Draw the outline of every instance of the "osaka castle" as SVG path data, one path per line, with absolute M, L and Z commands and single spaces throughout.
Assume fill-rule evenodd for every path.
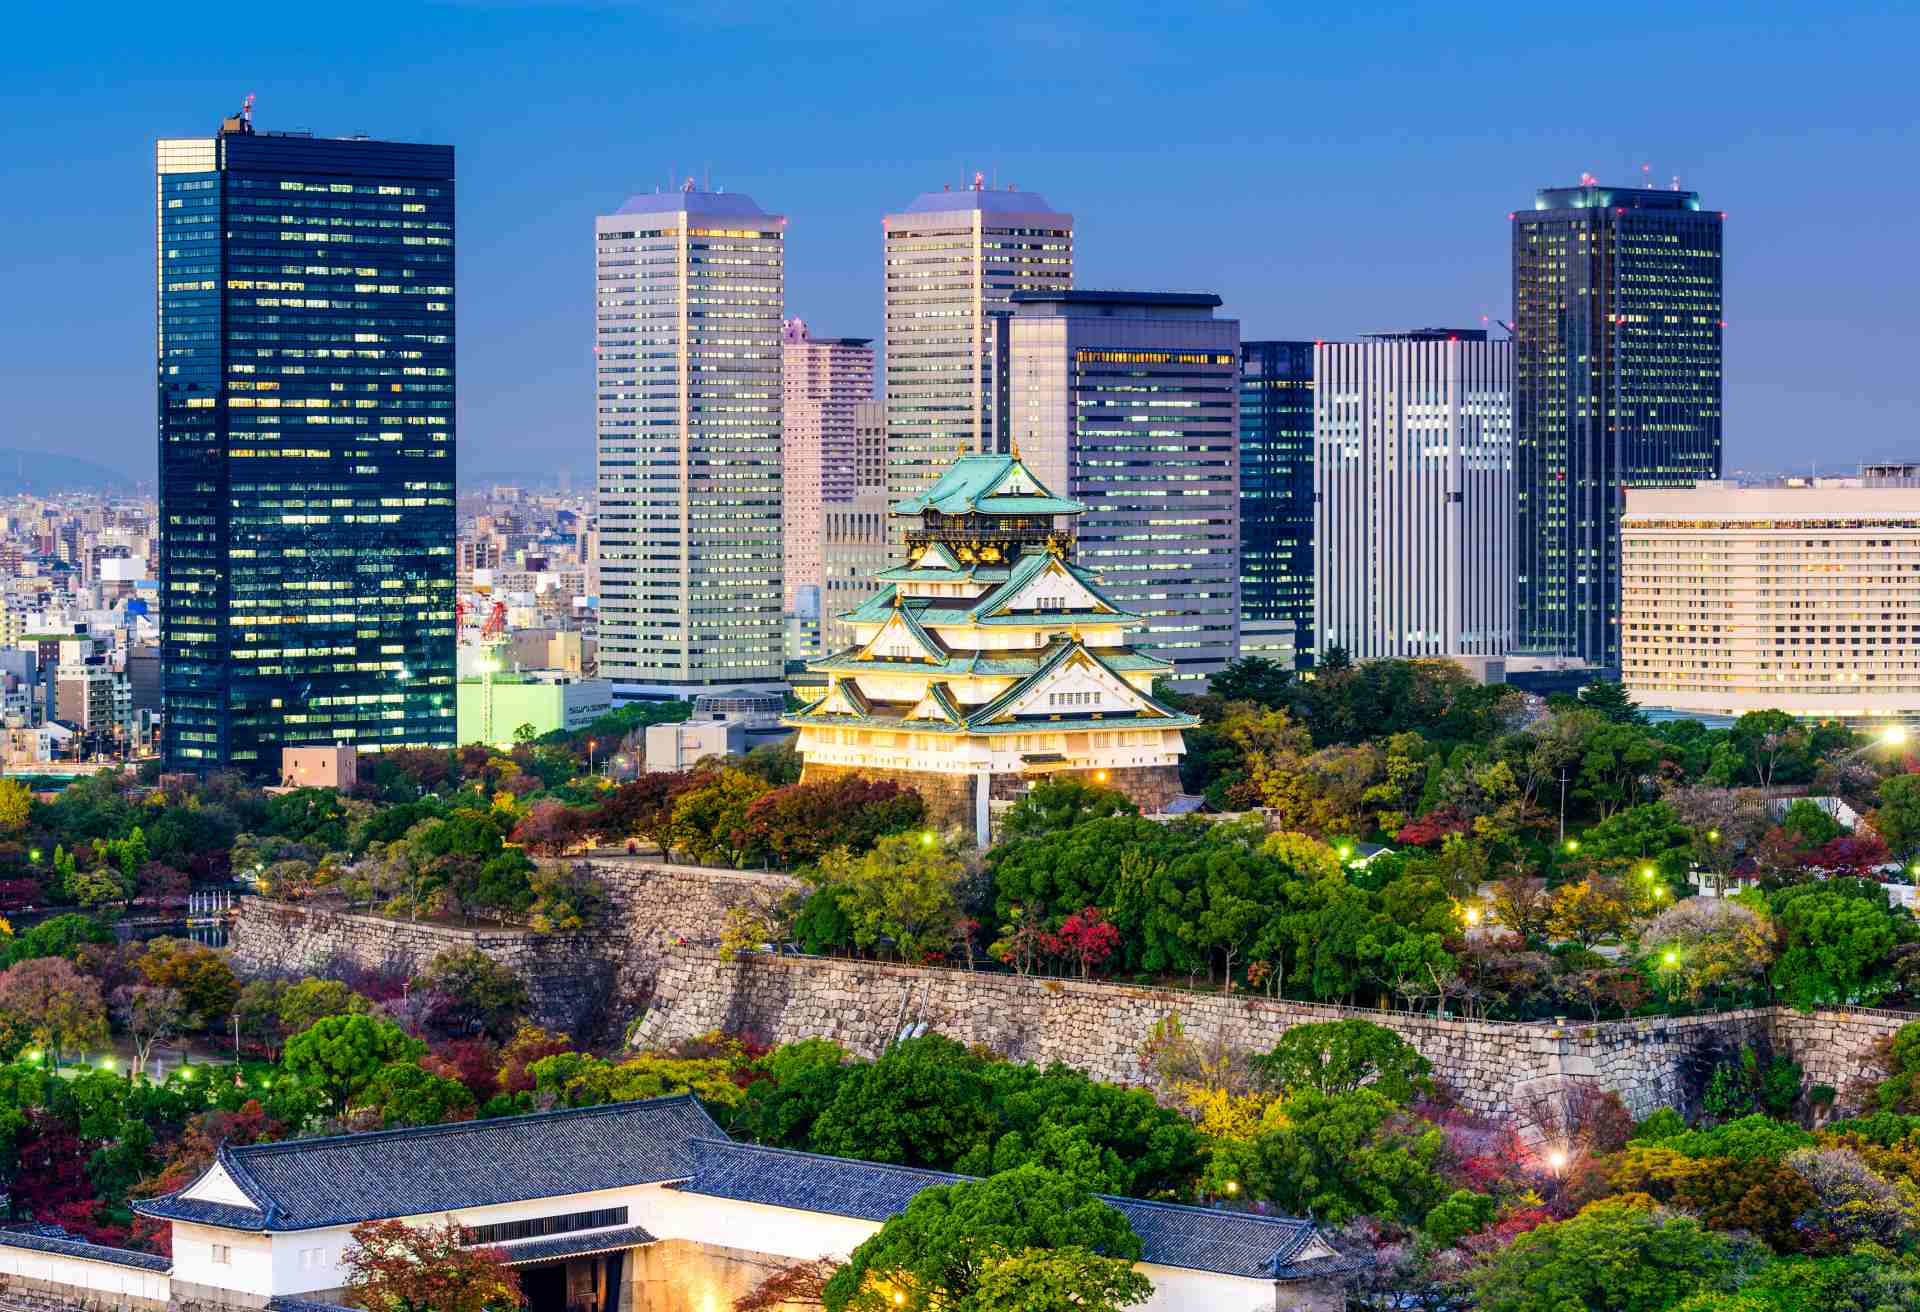
M 1043 487 L 1016 454 L 959 457 L 930 491 L 890 506 L 890 515 L 905 525 L 906 563 L 879 573 L 873 597 L 839 617 L 854 633 L 854 644 L 809 667 L 827 679 L 824 695 L 783 721 L 796 729 L 806 782 L 847 774 L 893 779 L 920 792 L 935 823 L 971 825 L 981 845 L 987 843 L 992 800 L 1013 801 L 1035 780 L 1065 772 L 1125 793 L 1145 811 L 1159 810 L 1178 792 L 1184 730 L 1198 722 L 1154 700 L 1151 685 L 1172 663 L 1128 645 L 1126 633 L 1142 619 L 1104 597 L 1091 573 L 1074 563 L 1072 523 L 1086 508 Z

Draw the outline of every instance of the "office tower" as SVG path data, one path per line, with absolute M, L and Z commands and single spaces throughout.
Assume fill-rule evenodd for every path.
M 1702 210 L 1694 192 L 1602 187 L 1588 178 L 1580 187 L 1541 189 L 1532 209 L 1513 213 L 1515 459 L 1518 509 L 1519 650 L 1579 658 L 1608 668 L 1619 665 L 1619 520 L 1626 487 L 1681 486 L 1719 477 L 1722 465 L 1721 371 L 1723 330 L 1721 213 Z
M 1073 283 L 1073 216 L 1053 211 L 1042 197 L 1027 192 L 986 190 L 978 174 L 972 189 L 923 194 L 902 212 L 884 217 L 885 314 L 884 335 L 890 497 L 897 500 L 924 492 L 957 456 L 987 449 L 994 426 L 994 388 L 988 316 L 1019 291 L 1058 291 Z
M 1490 342 L 1482 330 L 1429 329 L 1315 347 L 1315 631 L 1323 652 L 1338 645 L 1355 659 L 1504 655 L 1511 642 L 1514 607 L 1512 516 L 1511 342 Z
M 838 651 L 853 640 L 856 630 L 838 617 L 864 601 L 871 593 L 871 580 L 887 566 L 889 554 L 885 403 L 870 399 L 855 406 L 854 495 L 851 501 L 826 507 L 824 517 L 821 610 L 822 643 L 827 653 Z
M 157 142 L 157 340 L 164 755 L 168 769 L 228 768 L 278 776 L 284 746 L 345 744 L 364 749 L 454 745 L 455 191 L 452 147 L 256 131 L 244 110 L 211 137 Z
M 1241 650 L 1249 653 L 1257 644 L 1275 651 L 1295 650 L 1306 664 L 1316 649 L 1313 631 L 1313 571 L 1314 343 L 1302 341 L 1259 341 L 1242 343 L 1240 392 Z
M 1239 637 L 1238 321 L 1213 317 L 1222 300 L 1213 294 L 1065 291 L 1015 293 L 1010 324 L 1011 440 L 1039 480 L 1088 507 L 1078 523 L 1078 561 L 1094 572 L 1113 602 L 1145 617 L 1143 643 L 1174 664 L 1173 679 L 1197 682 L 1237 658 Z
M 1634 700 L 1651 709 L 1725 726 L 1750 711 L 1778 711 L 1812 720 L 1836 720 L 1864 729 L 1920 721 L 1920 469 L 1868 464 L 1857 478 L 1796 479 L 1747 487 L 1704 481 L 1687 488 L 1629 489 L 1620 527 L 1621 563 L 1620 677 Z
M 597 397 L 600 673 L 613 682 L 616 699 L 690 697 L 702 691 L 740 686 L 784 687 L 781 569 L 781 376 L 784 219 L 764 212 L 745 195 L 688 191 L 633 196 L 615 214 L 597 218 Z
M 816 601 L 824 581 L 822 549 L 826 506 L 850 503 L 855 495 L 855 408 L 872 399 L 874 356 L 870 338 L 813 338 L 804 320 L 792 319 L 785 322 L 782 337 L 783 607 L 788 614 L 796 614 L 799 588 L 813 587 Z

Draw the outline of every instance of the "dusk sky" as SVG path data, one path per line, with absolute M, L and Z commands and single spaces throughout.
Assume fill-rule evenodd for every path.
M 258 127 L 451 144 L 458 150 L 461 475 L 531 475 L 592 464 L 592 217 L 690 173 L 788 216 L 787 309 L 827 336 L 881 335 L 880 215 L 977 170 L 1076 215 L 1078 286 L 1219 291 L 1246 336 L 1315 338 L 1506 317 L 1511 300 L 1507 216 L 1544 185 L 1679 179 L 1727 219 L 1726 431 L 1728 468 L 1844 471 L 1863 458 L 1920 457 L 1913 388 L 1920 347 L 1919 7 L 1620 1 L 1583 7 L 1504 3 L 1369 7 L 1246 4 L 685 3 L 76 5 L 29 2 L 10 19 L 0 110 L 7 127 L 0 374 L 8 400 L 0 447 L 61 451 L 153 480 L 154 137 L 208 135 L 254 91 Z

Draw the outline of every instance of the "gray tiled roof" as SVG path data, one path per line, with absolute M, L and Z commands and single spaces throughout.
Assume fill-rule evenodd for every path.
M 57 1227 L 43 1226 L 30 1231 L 0 1231 L 0 1245 L 46 1253 L 91 1260 L 166 1274 L 171 1268 L 171 1258 L 127 1249 L 97 1245 L 73 1237 Z
M 341 1305 L 314 1301 L 295 1297 L 282 1296 L 271 1299 L 267 1305 L 267 1312 L 357 1312 Z
M 221 1150 L 217 1161 L 260 1209 L 259 1213 L 170 1195 L 135 1204 L 136 1211 L 149 1216 L 249 1229 L 299 1230 L 616 1188 L 683 1178 L 691 1173 L 690 1141 L 723 1134 L 690 1094 L 673 1097 L 466 1122 L 264 1144 Z
M 639 1225 L 614 1229 L 575 1233 L 489 1246 L 499 1253 L 507 1264 L 516 1265 L 605 1252 L 654 1242 L 656 1237 Z
M 694 1175 L 675 1187 L 693 1193 L 881 1222 L 904 1210 L 911 1198 L 926 1188 L 969 1180 L 973 1177 L 774 1149 L 722 1140 L 698 1139 L 693 1144 Z M 1315 1225 L 1306 1220 L 1105 1196 L 1101 1199 L 1126 1216 L 1143 1246 L 1143 1261 L 1259 1279 L 1296 1279 L 1331 1273 L 1310 1262 L 1294 1267 L 1290 1260 L 1316 1236 Z

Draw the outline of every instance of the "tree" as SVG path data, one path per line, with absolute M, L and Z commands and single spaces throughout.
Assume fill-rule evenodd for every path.
M 979 1062 L 958 1043 L 937 1033 L 896 1043 L 874 1062 L 849 1068 L 837 1082 L 832 1101 L 813 1123 L 809 1145 L 814 1151 L 929 1169 L 951 1169 L 969 1150 L 991 1139 L 997 1127 L 990 1092 Z
M 1089 978 L 1093 967 L 1106 960 L 1118 945 L 1119 935 L 1117 929 L 1103 918 L 1099 908 L 1090 906 L 1068 916 L 1056 933 L 1047 936 L 1043 944 L 1046 951 L 1076 963 L 1082 978 Z
M 55 1066 L 68 1051 L 106 1043 L 107 1037 L 106 1013 L 98 984 L 65 959 L 48 957 L 23 961 L 0 973 L 0 1049 L 12 1054 L 31 1043 L 47 1050 Z
M 679 794 L 694 784 L 696 777 L 690 774 L 673 772 L 648 772 L 614 790 L 593 815 L 592 828 L 607 838 L 639 837 L 660 850 L 663 857 L 671 857 L 669 845 L 673 838 L 673 811 Z
M 304 1031 L 326 1017 L 366 1013 L 369 1008 L 368 1000 L 341 981 L 308 977 L 287 987 L 279 1000 L 277 1011 L 279 1021 L 286 1033 L 294 1034 Z
M 1258 656 L 1241 657 L 1208 679 L 1208 693 L 1224 702 L 1247 702 L 1269 709 L 1278 709 L 1286 704 L 1294 682 L 1294 670 L 1277 662 Z
M 1577 695 L 1580 707 L 1600 714 L 1611 723 L 1644 726 L 1649 722 L 1636 703 L 1632 701 L 1623 684 L 1617 681 L 1597 680 L 1580 688 Z
M 602 920 L 611 901 L 605 885 L 586 863 L 547 862 L 538 867 L 530 874 L 529 885 L 533 898 L 529 912 L 529 926 L 539 933 L 558 933 L 582 929 Z
M 1750 990 L 1764 980 L 1773 950 L 1771 928 L 1765 919 L 1738 902 L 1706 897 L 1683 900 L 1659 915 L 1640 932 L 1656 975 L 1690 1000 L 1745 1001 Z
M 746 826 L 751 850 L 760 858 L 787 869 L 810 864 L 836 848 L 844 848 L 856 856 L 868 851 L 881 836 L 922 827 L 926 810 L 919 794 L 892 781 L 845 774 L 815 783 L 796 783 L 774 789 L 755 800 L 746 812 Z
M 16 780 L 0 780 L 0 832 L 15 833 L 25 828 L 31 813 L 32 794 L 26 785 Z
M 1617 881 L 1593 876 L 1563 885 L 1552 896 L 1547 922 L 1548 931 L 1558 939 L 1574 941 L 1584 947 L 1622 934 L 1631 922 L 1629 905 Z
M 349 1305 L 371 1312 L 505 1312 L 525 1306 L 517 1274 L 503 1262 L 498 1249 L 464 1246 L 462 1227 L 450 1217 L 443 1225 L 414 1227 L 398 1220 L 361 1223 L 351 1231 L 355 1242 L 342 1259 L 347 1278 L 345 1296 Z
M 1053 1249 L 1026 1249 L 987 1266 L 980 1282 L 977 1299 L 979 1307 L 997 1312 L 1114 1312 L 1147 1301 L 1153 1294 L 1154 1285 L 1127 1262 L 1072 1245 Z
M 415 1060 L 425 1052 L 425 1045 L 411 1038 L 392 1023 L 363 1015 L 346 1015 L 323 1018 L 308 1029 L 289 1038 L 281 1062 L 285 1071 L 323 1091 L 337 1111 L 344 1110 L 370 1083 L 381 1068 L 390 1062 Z
M 1244 1186 L 1250 1197 L 1271 1202 L 1284 1214 L 1310 1214 L 1335 1226 L 1362 1215 L 1418 1223 L 1452 1191 L 1437 1170 L 1445 1140 L 1437 1127 L 1404 1117 L 1399 1105 L 1369 1086 L 1344 1093 L 1328 1094 L 1307 1087 L 1289 1095 L 1278 1107 L 1278 1126 L 1257 1136 L 1247 1150 Z
M 1499 881 L 1494 885 L 1490 900 L 1497 922 L 1527 941 L 1544 937 L 1551 917 L 1553 895 L 1548 892 L 1545 879 L 1517 875 Z
M 751 1290 L 735 1299 L 732 1306 L 733 1312 L 791 1312 L 795 1308 L 818 1308 L 823 1306 L 824 1288 L 840 1264 L 832 1259 L 824 1257 L 783 1267 L 770 1274 Z
M 512 841 L 538 856 L 557 856 L 579 840 L 590 820 L 587 813 L 551 799 L 544 799 L 535 803 L 524 818 L 513 829 Z
M 924 832 L 884 836 L 866 855 L 854 858 L 840 850 L 829 854 L 819 862 L 817 882 L 838 888 L 838 903 L 851 924 L 854 941 L 865 950 L 890 944 L 903 960 L 915 962 L 945 954 L 960 909 L 959 889 L 969 869 L 956 840 Z
M 481 1033 L 498 1040 L 511 1036 L 530 1002 L 526 984 L 516 972 L 473 948 L 441 951 L 412 984 L 434 996 L 430 1014 L 433 1025 L 449 1035 Z
M 1908 862 L 1920 851 L 1920 774 L 1904 773 L 1888 777 L 1879 784 L 1878 805 L 1869 818 L 1871 825 L 1901 862 Z
M 985 1179 L 933 1187 L 922 1191 L 858 1248 L 824 1288 L 824 1303 L 829 1312 L 884 1312 L 902 1308 L 912 1312 L 990 1312 L 999 1306 L 983 1297 L 983 1285 L 993 1267 L 1029 1250 L 1078 1249 L 1100 1254 L 1108 1261 L 1127 1263 L 1140 1259 L 1141 1245 L 1124 1216 L 1071 1179 L 1038 1166 L 1026 1166 Z M 1023 1282 L 1015 1272 L 1008 1277 L 1017 1289 Z
M 217 1024 L 230 1014 L 240 986 L 224 954 L 208 947 L 181 938 L 158 938 L 151 941 L 138 960 L 138 968 L 150 985 L 176 990 L 193 1023 L 205 1027 Z
M 1739 1253 L 1733 1240 L 1702 1228 L 1692 1217 L 1668 1217 L 1625 1198 L 1590 1204 L 1570 1220 L 1549 1223 L 1517 1236 L 1471 1276 L 1480 1312 L 1660 1312 L 1689 1295 L 1731 1289 L 1739 1264 Z
M 471 1119 L 475 1111 L 475 1100 L 470 1090 L 458 1081 L 431 1073 L 413 1062 L 399 1061 L 382 1066 L 368 1083 L 359 1100 L 361 1105 L 379 1110 L 382 1128 L 437 1124 Z
M 1366 1085 L 1392 1102 L 1403 1104 L 1432 1091 L 1431 1063 L 1396 1033 L 1371 1022 L 1353 1019 L 1292 1026 L 1268 1053 L 1253 1058 L 1253 1066 L 1270 1086 L 1289 1091 L 1307 1089 L 1338 1095 Z
M 1123 794 L 1073 775 L 1054 775 L 1037 782 L 1008 811 L 1002 820 L 999 832 L 1003 840 L 1070 828 L 1087 820 L 1114 815 L 1138 815 L 1140 809 Z
M 1819 1201 L 1803 1222 L 1834 1237 L 1840 1247 L 1864 1242 L 1904 1251 L 1920 1226 L 1920 1191 L 1910 1181 L 1889 1181 L 1871 1169 L 1856 1152 L 1843 1148 L 1802 1148 L 1786 1155 L 1784 1164 L 1802 1178 Z
M 765 780 L 729 766 L 696 774 L 696 781 L 674 800 L 669 840 L 702 862 L 725 858 L 729 864 L 737 865 L 749 842 L 747 815 L 753 803 L 772 789 Z
M 1894 919 L 1883 888 L 1857 880 L 1835 879 L 1812 885 L 1790 886 L 1770 896 L 1770 907 L 1780 930 L 1781 948 L 1772 970 L 1773 986 L 1793 1005 L 1805 1007 L 1838 1003 L 1872 1003 L 1892 987 L 1886 958 L 1911 921 Z
M 187 1023 L 189 1012 L 184 1000 L 176 990 L 148 985 L 135 985 L 114 990 L 113 1011 L 122 1028 L 135 1047 L 134 1075 L 145 1073 L 153 1047 L 177 1036 Z

